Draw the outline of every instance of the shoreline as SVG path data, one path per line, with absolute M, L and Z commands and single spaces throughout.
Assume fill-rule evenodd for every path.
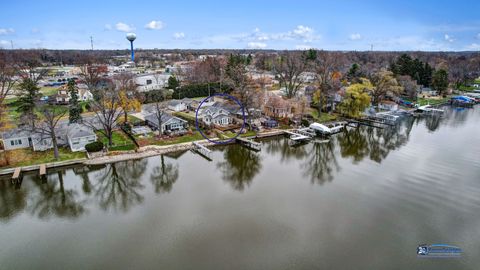
M 108 155 L 89 159 L 87 158 L 78 159 L 47 163 L 45 164 L 47 169 L 61 167 L 76 165 L 82 165 L 86 166 L 93 165 L 98 165 L 114 163 L 123 161 L 141 159 L 165 154 L 180 151 L 187 151 L 193 149 L 193 142 L 196 142 L 208 147 L 219 145 L 205 140 L 200 140 L 176 144 L 166 145 L 163 146 L 151 145 L 144 146 L 134 151 L 122 151 L 114 155 Z M 283 130 L 275 130 L 270 132 L 260 133 L 255 136 L 243 137 L 249 139 L 273 137 L 282 135 L 286 132 Z M 29 172 L 39 170 L 41 164 L 35 164 L 37 165 L 20 166 L 22 172 Z M 9 168 L 0 170 L 0 176 L 8 175 L 13 173 L 17 167 Z M 228 143 L 233 145 L 234 142 Z

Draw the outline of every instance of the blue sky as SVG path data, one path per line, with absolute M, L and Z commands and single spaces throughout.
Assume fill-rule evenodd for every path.
M 12 40 L 14 48 L 82 49 L 89 49 L 91 35 L 96 49 L 125 49 L 130 46 L 125 38 L 126 32 L 135 32 L 138 37 L 134 45 L 139 48 L 238 48 L 292 49 L 311 48 L 334 50 L 370 50 L 371 46 L 376 50 L 426 50 L 430 51 L 449 50 L 480 50 L 480 1 L 431 1 L 427 0 L 379 1 L 271 1 L 267 0 L 217 1 L 100 1 L 83 0 L 79 1 L 38 1 L 6 0 L 1 4 L 0 29 L 0 47 L 10 48 Z

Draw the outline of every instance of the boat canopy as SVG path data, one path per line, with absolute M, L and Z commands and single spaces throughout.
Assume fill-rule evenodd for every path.
M 317 131 L 324 133 L 330 133 L 331 131 L 332 130 L 328 127 L 322 124 L 316 123 L 312 123 L 309 127 L 309 128 L 314 130 Z

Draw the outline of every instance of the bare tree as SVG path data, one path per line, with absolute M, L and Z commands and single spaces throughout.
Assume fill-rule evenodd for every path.
M 59 158 L 59 154 L 57 136 L 56 128 L 60 119 L 67 114 L 68 110 L 64 108 L 45 105 L 39 111 L 41 115 L 40 119 L 40 123 L 32 127 L 34 132 L 40 136 L 40 140 L 47 138 L 51 140 L 54 151 L 54 156 L 57 161 Z
M 16 70 L 13 61 L 9 56 L 6 51 L 1 50 L 0 53 L 0 129 L 6 124 L 4 122 L 5 118 L 4 116 L 5 112 L 5 106 L 4 102 L 7 97 L 11 92 L 16 82 L 15 73 L 16 75 Z
M 411 78 L 410 76 L 406 75 L 402 76 L 398 76 L 397 79 L 398 83 L 404 88 L 404 92 L 410 99 L 415 100 L 416 100 L 417 95 L 417 91 L 419 87 L 416 81 Z
M 299 89 L 303 82 L 302 78 L 302 74 L 306 69 L 307 65 L 303 55 L 297 52 L 283 52 L 277 59 L 273 61 L 273 69 L 276 74 L 279 78 L 280 84 L 284 86 L 286 90 L 286 94 L 288 98 L 294 97 Z
M 155 109 L 154 113 L 155 119 L 157 122 L 156 124 L 158 125 L 159 137 L 162 137 L 163 133 L 162 125 L 163 123 L 163 119 L 167 113 L 166 112 L 167 105 L 163 102 L 156 102 L 154 108 Z
M 108 70 L 107 66 L 103 65 L 99 59 L 87 54 L 81 60 L 80 72 L 80 76 L 83 81 L 87 86 L 88 89 L 95 95 L 98 85 L 101 81 Z
M 320 114 L 323 106 L 325 102 L 328 98 L 333 101 L 333 95 L 339 90 L 341 86 L 340 79 L 341 75 L 339 71 L 341 67 L 340 66 L 340 58 L 339 53 L 322 51 L 318 51 L 312 65 L 314 72 L 315 72 L 318 85 L 318 109 Z
M 99 132 L 107 138 L 109 146 L 113 145 L 112 137 L 115 129 L 118 128 L 118 121 L 123 113 L 123 109 L 120 103 L 120 99 L 118 90 L 114 87 L 107 88 L 98 95 L 98 100 L 94 100 L 91 102 L 91 106 L 95 115 L 92 119 L 85 120 L 82 122 L 86 125 Z

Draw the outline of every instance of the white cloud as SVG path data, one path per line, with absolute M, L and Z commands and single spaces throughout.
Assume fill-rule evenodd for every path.
M 120 22 L 115 25 L 116 30 L 124 32 L 131 32 L 135 30 L 135 27 L 129 25 L 122 22 Z
M 248 48 L 253 49 L 263 49 L 267 47 L 267 44 L 266 43 L 258 42 L 249 42 L 247 45 Z
M 355 34 L 351 34 L 349 37 L 349 39 L 353 41 L 362 39 L 362 36 L 358 33 L 353 33 Z
M 4 35 L 11 34 L 15 32 L 14 29 L 10 28 L 0 28 L 0 35 Z
M 185 38 L 185 34 L 182 32 L 177 32 L 173 34 L 174 39 L 181 39 Z
M 313 33 L 313 29 L 309 27 L 301 25 L 298 25 L 293 31 L 294 34 L 298 36 L 304 37 L 309 35 Z
M 9 43 L 11 42 L 9 42 L 5 40 L 0 40 L 0 48 L 3 48 L 11 44 Z
M 158 21 L 152 20 L 152 21 L 146 24 L 145 27 L 146 29 L 151 30 L 158 30 L 163 29 L 165 25 L 162 21 Z
M 441 40 L 429 39 L 419 36 L 398 36 L 400 37 L 384 38 L 371 41 L 374 46 L 374 50 L 382 50 L 389 51 L 398 50 L 433 51 L 449 51 L 453 49 L 449 43 L 446 43 Z M 370 49 L 369 47 L 364 49 Z
M 445 34 L 444 37 L 445 40 L 451 43 L 455 41 L 452 36 L 450 36 L 447 34 Z
M 472 43 L 472 44 L 466 46 L 466 50 L 480 50 L 480 44 L 476 43 Z

